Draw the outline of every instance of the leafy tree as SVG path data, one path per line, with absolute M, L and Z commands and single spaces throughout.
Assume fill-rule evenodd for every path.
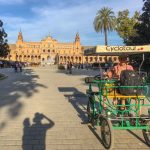
M 137 11 L 135 13 L 133 17 L 129 17 L 129 10 L 123 10 L 125 11 L 120 11 L 119 10 L 118 15 L 116 19 L 116 30 L 121 38 L 123 39 L 124 43 L 124 44 L 128 45 L 132 45 L 132 41 L 131 37 L 136 37 L 137 35 L 137 30 L 133 27 L 138 24 L 138 19 L 140 15 Z
M 142 9 L 143 12 L 142 13 L 139 18 L 139 24 L 136 25 L 135 28 L 136 29 L 138 34 L 137 36 L 132 38 L 133 43 L 137 45 L 138 44 L 142 45 L 149 44 L 150 44 L 150 0 L 143 0 L 144 4 L 143 8 Z
M 104 32 L 105 38 L 105 44 L 106 46 L 108 42 L 107 41 L 107 31 L 111 31 L 115 29 L 115 19 L 114 12 L 112 11 L 113 10 L 107 7 L 103 7 L 102 9 L 98 11 L 94 20 L 93 24 L 96 32 L 100 32 L 98 31 Z
M 7 43 L 7 38 L 6 40 L 7 36 L 7 35 L 3 27 L 3 23 L 0 19 L 0 57 L 6 57 L 9 53 L 10 49 L 9 51 L 9 45 Z

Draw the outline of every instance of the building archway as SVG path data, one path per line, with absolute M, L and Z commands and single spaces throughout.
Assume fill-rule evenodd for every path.
M 90 62 L 94 61 L 93 60 L 93 57 L 90 57 Z
M 64 56 L 64 61 L 66 64 L 66 56 Z
M 74 59 L 72 55 L 71 57 L 71 61 L 74 62 Z
M 79 57 L 79 61 L 81 64 L 81 57 Z
M 112 59 L 116 62 L 117 61 L 117 57 L 115 57 Z
M 78 57 L 75 57 L 77 63 L 78 60 Z
M 34 62 L 34 56 L 32 54 L 31 58 L 31 62 Z
M 102 62 L 102 57 L 99 57 L 99 61 Z
M 50 60 L 50 56 L 47 56 L 47 60 Z
M 97 62 L 98 58 L 96 57 L 95 56 L 94 61 Z
M 23 60 L 24 58 L 24 60 L 25 62 L 27 58 L 25 54 Z
M 70 61 L 70 57 L 68 55 L 67 60 Z
M 85 61 L 88 62 L 88 57 L 85 57 Z
M 63 58 L 64 57 L 60 56 L 60 61 L 63 62 Z

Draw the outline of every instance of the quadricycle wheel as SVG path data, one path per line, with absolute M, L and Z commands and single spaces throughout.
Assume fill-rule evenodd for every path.
M 147 145 L 150 146 L 150 129 L 148 130 L 144 129 L 142 130 L 143 136 Z M 150 122 L 148 123 L 146 124 L 150 126 Z
M 105 117 L 101 115 L 100 114 L 99 121 L 100 119 L 101 131 L 101 136 L 102 142 L 105 148 L 108 149 L 112 149 L 114 144 L 114 133 L 112 128 L 112 124 L 110 120 Z

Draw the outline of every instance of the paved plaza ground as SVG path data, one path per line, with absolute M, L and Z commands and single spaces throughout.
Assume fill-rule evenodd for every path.
M 85 92 L 87 87 L 84 83 L 85 76 L 92 74 L 97 74 L 97 71 L 85 70 L 74 70 L 73 75 L 69 75 L 63 72 L 58 71 L 55 66 L 47 66 L 49 67 L 29 68 L 25 69 L 22 73 L 14 73 L 12 69 L 1 69 L 0 72 L 5 73 L 9 77 L 5 79 L 0 81 L 0 150 L 105 150 L 101 143 L 101 140 L 98 135 L 99 131 L 91 127 L 87 122 L 86 109 L 87 99 Z M 114 150 L 127 149 L 150 149 L 145 143 L 142 135 L 141 131 L 115 131 L 115 141 Z

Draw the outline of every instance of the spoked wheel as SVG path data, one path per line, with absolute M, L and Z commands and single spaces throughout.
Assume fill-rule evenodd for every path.
M 87 105 L 87 109 L 88 121 L 90 123 L 92 123 L 93 112 L 92 107 L 90 100 L 89 100 Z
M 143 129 L 142 131 L 145 141 L 148 146 L 150 146 L 150 130 L 147 130 Z
M 100 117 L 101 131 L 101 136 L 103 144 L 106 149 L 112 149 L 113 148 L 114 140 L 114 135 L 112 127 L 111 121 L 106 118 L 107 117 L 101 116 Z

